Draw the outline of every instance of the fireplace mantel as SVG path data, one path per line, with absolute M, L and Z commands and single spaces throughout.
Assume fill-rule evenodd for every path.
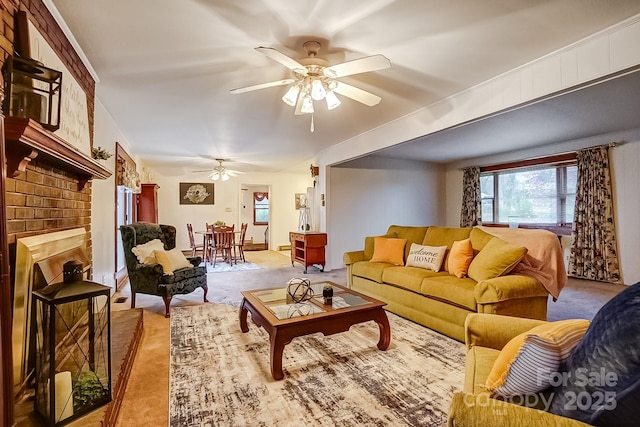
M 107 169 L 89 156 L 83 153 L 58 136 L 47 130 L 34 120 L 26 118 L 6 117 L 4 121 L 7 164 L 7 176 L 14 177 L 24 171 L 31 160 L 39 156 L 64 170 L 78 174 L 80 178 L 78 189 L 82 189 L 89 180 L 94 178 L 101 179 L 107 179 L 113 173 Z

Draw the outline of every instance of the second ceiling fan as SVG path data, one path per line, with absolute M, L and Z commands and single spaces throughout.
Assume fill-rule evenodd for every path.
M 375 106 L 381 101 L 380 97 L 364 90 L 337 80 L 341 77 L 390 68 L 391 64 L 388 58 L 379 54 L 337 64 L 331 65 L 326 61 L 316 56 L 321 45 L 316 41 L 306 41 L 303 46 L 307 53 L 307 57 L 298 61 L 273 48 L 259 47 L 254 49 L 290 69 L 294 77 L 286 79 L 239 88 L 231 90 L 233 95 L 276 86 L 291 85 L 288 90 L 282 98 L 285 103 L 295 107 L 295 115 L 314 114 L 313 101 L 326 101 L 328 110 L 336 108 L 341 104 L 336 93 L 347 97 L 369 106 Z M 311 129 L 313 133 L 313 118 Z

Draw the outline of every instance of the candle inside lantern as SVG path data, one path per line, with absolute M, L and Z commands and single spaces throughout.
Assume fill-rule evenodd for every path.
M 72 381 L 72 376 L 70 371 L 63 371 L 55 375 L 55 417 L 56 423 L 73 415 Z

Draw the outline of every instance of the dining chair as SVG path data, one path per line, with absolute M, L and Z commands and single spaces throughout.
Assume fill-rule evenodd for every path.
M 235 249 L 237 249 L 238 253 L 238 258 L 242 260 L 244 262 L 246 262 L 243 249 L 244 247 L 244 241 L 246 236 L 246 232 L 248 227 L 248 223 L 243 223 L 242 222 L 239 236 L 239 240 L 237 241 L 235 245 Z
M 215 268 L 216 261 L 219 257 L 224 260 L 225 260 L 231 265 L 233 264 L 234 260 L 233 254 L 235 242 L 234 226 L 213 226 L 213 241 L 211 245 L 211 256 L 214 268 Z
M 205 257 L 204 250 L 204 243 L 196 243 L 195 241 L 194 234 L 192 226 L 192 225 L 193 224 L 187 223 L 187 227 L 190 245 L 191 251 L 192 251 L 191 256 L 194 257 L 197 255 L 198 250 L 202 251 L 202 255 L 203 259 Z

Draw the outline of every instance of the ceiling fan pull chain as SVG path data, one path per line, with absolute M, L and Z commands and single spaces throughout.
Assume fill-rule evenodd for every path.
M 311 122 L 310 131 L 313 132 L 314 132 L 314 115 L 312 112 L 311 117 Z

